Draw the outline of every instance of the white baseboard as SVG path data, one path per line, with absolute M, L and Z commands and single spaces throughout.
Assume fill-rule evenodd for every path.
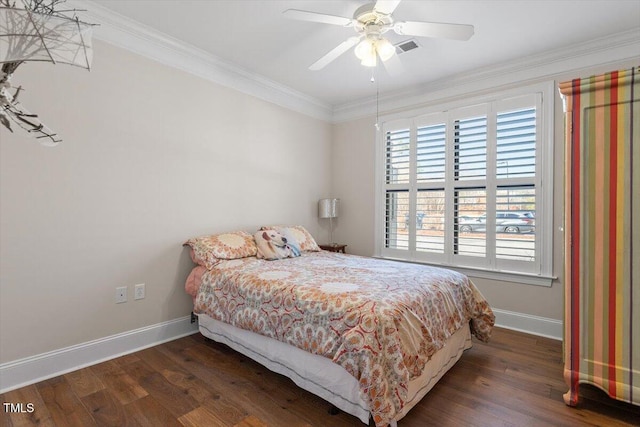
M 559 320 L 510 311 L 492 308 L 496 318 L 496 326 L 554 339 L 559 340 L 563 340 L 563 321 Z
M 111 359 L 198 332 L 197 323 L 190 324 L 190 316 L 168 321 L 72 346 L 6 363 L 0 365 L 0 394 L 15 389 L 32 384 Z
M 190 316 L 184 317 L 65 348 L 0 365 L 0 393 L 6 392 L 124 355 L 198 332 L 197 324 L 190 324 Z M 496 326 L 559 340 L 562 340 L 563 332 L 562 321 L 543 317 L 497 309 L 493 309 L 496 316 Z

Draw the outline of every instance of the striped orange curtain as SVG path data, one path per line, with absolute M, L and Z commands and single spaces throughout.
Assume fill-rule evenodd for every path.
M 559 90 L 564 96 L 566 114 L 565 219 L 565 378 L 570 388 L 564 399 L 567 404 L 576 405 L 578 398 L 578 383 L 587 382 L 598 386 L 614 398 L 640 405 L 640 94 L 638 67 L 562 83 Z

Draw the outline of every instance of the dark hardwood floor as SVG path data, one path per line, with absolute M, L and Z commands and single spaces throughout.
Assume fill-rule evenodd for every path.
M 295 386 L 289 379 L 272 372 L 223 345 L 211 342 L 196 334 L 0 395 L 2 403 L 23 404 L 21 412 L 8 412 L 5 404 L 0 419 L 0 426 L 226 426 L 249 427 L 280 426 L 360 426 L 362 422 L 344 413 L 330 414 L 330 404 Z M 575 408 L 566 407 L 561 396 L 567 390 L 562 377 L 562 345 L 557 341 L 497 328 L 489 345 L 474 341 L 474 345 L 421 402 L 399 423 L 399 427 L 450 426 L 621 426 L 640 425 L 640 407 L 613 401 L 595 387 L 581 386 L 580 404 Z

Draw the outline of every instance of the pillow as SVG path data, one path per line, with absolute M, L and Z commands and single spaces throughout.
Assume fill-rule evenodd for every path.
M 208 269 L 212 269 L 217 264 L 220 259 L 235 259 L 256 256 L 257 252 L 257 248 L 252 235 L 244 231 L 236 231 L 232 232 L 200 237 L 190 239 L 183 244 L 190 246 L 192 250 L 192 259 L 198 264 L 204 266 Z
M 313 251 L 321 251 L 315 240 L 309 232 L 301 225 L 296 226 L 266 226 L 261 228 L 261 230 L 278 230 L 283 234 L 288 235 L 294 238 L 299 244 L 300 249 L 302 252 Z
M 196 298 L 198 292 L 202 281 L 202 276 L 207 270 L 203 265 L 199 265 L 192 269 L 185 282 L 185 289 L 188 294 L 192 296 L 192 298 Z
M 296 257 L 301 255 L 299 244 L 293 236 L 285 230 L 283 232 L 273 229 L 268 230 L 260 230 L 254 234 L 254 238 L 257 248 L 257 257 L 268 260 L 272 260 Z

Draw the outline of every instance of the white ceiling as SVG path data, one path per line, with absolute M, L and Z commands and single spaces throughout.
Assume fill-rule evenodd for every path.
M 284 10 L 292 8 L 348 17 L 367 1 L 297 0 L 157 0 L 93 0 L 99 5 L 207 52 L 224 61 L 305 94 L 330 105 L 338 105 L 369 97 L 376 91 L 370 81 L 372 70 L 363 66 L 350 50 L 320 71 L 307 70 L 311 64 L 354 33 L 352 28 L 286 19 L 282 14 Z M 421 48 L 400 55 L 404 71 L 396 76 L 389 76 L 383 68 L 375 72 L 381 94 L 403 91 L 458 74 L 559 49 L 623 32 L 637 31 L 640 36 L 640 0 L 533 0 L 529 1 L 485 0 L 455 1 L 403 0 L 394 13 L 395 20 L 429 21 L 470 24 L 475 26 L 475 35 L 467 42 L 424 38 L 417 39 Z M 410 38 L 389 32 L 388 39 L 394 44 Z

